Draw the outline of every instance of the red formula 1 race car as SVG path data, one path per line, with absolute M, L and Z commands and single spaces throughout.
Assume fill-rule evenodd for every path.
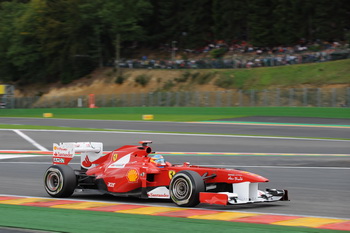
M 268 189 L 264 191 L 258 189 L 258 184 L 262 182 L 269 182 L 267 178 L 248 172 L 234 169 L 214 168 L 191 165 L 186 162 L 180 165 L 174 165 L 166 162 L 161 155 L 153 153 L 151 147 L 149 147 L 150 141 L 142 141 L 140 145 L 125 145 L 103 156 L 103 143 L 93 142 L 62 143 L 53 145 L 53 165 L 48 168 L 44 176 L 44 182 L 47 193 L 54 197 L 70 197 L 76 189 L 94 189 L 117 196 L 132 196 L 146 199 L 151 198 L 170 199 L 179 206 L 195 206 L 200 203 L 218 204 L 222 205 L 280 201 L 288 200 L 288 194 L 287 190 Z M 81 160 L 81 170 L 73 170 L 68 164 L 77 152 L 80 152 Z

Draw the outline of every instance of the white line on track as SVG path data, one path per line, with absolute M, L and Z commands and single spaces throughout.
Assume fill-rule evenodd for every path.
M 31 138 L 19 130 L 13 130 L 13 132 L 14 132 L 30 143 L 37 148 L 42 151 L 49 151 L 49 150 L 42 146 Z
M 137 132 L 139 131 L 132 132 L 110 131 L 105 131 L 73 130 L 45 130 L 25 129 L 20 129 L 21 131 L 38 132 L 68 132 L 73 133 L 71 132 L 80 133 L 90 133 L 92 132 L 97 133 L 118 134 L 136 134 L 134 133 L 145 135 L 162 135 L 179 136 L 183 137 L 186 136 L 207 137 L 218 137 L 239 138 L 244 138 L 265 139 L 286 140 L 293 140 L 314 141 L 322 141 L 343 142 L 348 142 L 349 140 L 333 139 L 329 139 L 307 138 L 303 138 L 285 137 L 281 137 L 259 136 L 253 136 L 237 135 L 233 135 L 211 134 L 201 134 L 179 133 L 167 133 L 145 132 Z M 0 129 L 0 131 L 11 130 L 15 131 L 16 130 L 10 129 Z
M 18 155 L 7 154 L 4 154 L 0 155 L 0 160 L 9 159 L 25 158 L 34 157 L 39 157 L 36 155 L 22 155 L 18 156 Z M 3 163 L 2 161 L 1 163 Z

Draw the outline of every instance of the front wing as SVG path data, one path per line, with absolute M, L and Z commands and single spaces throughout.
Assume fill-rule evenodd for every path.
M 232 184 L 233 188 L 233 192 L 200 192 L 199 195 L 200 203 L 227 205 L 247 204 L 254 203 L 270 202 L 281 201 L 289 201 L 288 194 L 288 190 L 267 189 L 264 191 L 258 189 L 258 183 L 242 182 L 244 183 L 238 183 Z M 169 199 L 170 197 L 169 191 L 167 187 L 163 186 L 148 191 L 147 196 L 149 198 L 154 198 Z
M 267 189 L 264 191 L 258 189 L 258 183 L 242 182 L 244 183 L 239 183 L 233 184 L 233 192 L 216 192 L 218 193 L 210 192 L 200 192 L 200 202 L 203 203 L 213 204 L 228 205 L 256 203 L 264 202 L 285 201 L 289 201 L 288 194 L 288 190 Z

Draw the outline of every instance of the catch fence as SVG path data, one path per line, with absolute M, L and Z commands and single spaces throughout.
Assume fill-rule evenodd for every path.
M 173 106 L 182 107 L 238 107 L 271 106 L 285 106 L 296 107 L 300 106 L 309 107 L 350 107 L 350 87 L 346 88 L 298 88 L 282 89 L 248 90 L 204 92 L 191 92 L 187 91 L 179 92 L 162 92 L 140 93 L 127 94 L 97 95 L 94 96 L 94 103 L 96 107 L 147 107 L 160 106 L 169 107 Z M 6 108 L 66 108 L 89 107 L 89 96 L 59 96 L 49 97 L 44 96 L 40 97 L 13 97 L 6 100 L 5 104 Z

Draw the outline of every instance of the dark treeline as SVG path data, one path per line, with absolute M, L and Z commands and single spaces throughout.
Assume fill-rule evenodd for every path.
M 126 56 L 131 49 L 147 48 L 158 49 L 162 46 L 167 45 L 171 47 L 176 40 L 176 47 L 192 49 L 198 49 L 216 40 L 222 40 L 228 43 L 246 41 L 255 46 L 261 47 L 286 46 L 299 43 L 301 39 L 305 41 L 341 41 L 348 40 L 350 25 L 350 2 L 346 0 L 175 0 L 16 0 L 11 1 L 0 0 L 0 81 L 24 84 L 36 82 L 52 82 L 59 81 L 67 83 L 88 73 L 97 67 L 115 60 L 118 56 L 116 47 L 120 43 L 122 56 Z

